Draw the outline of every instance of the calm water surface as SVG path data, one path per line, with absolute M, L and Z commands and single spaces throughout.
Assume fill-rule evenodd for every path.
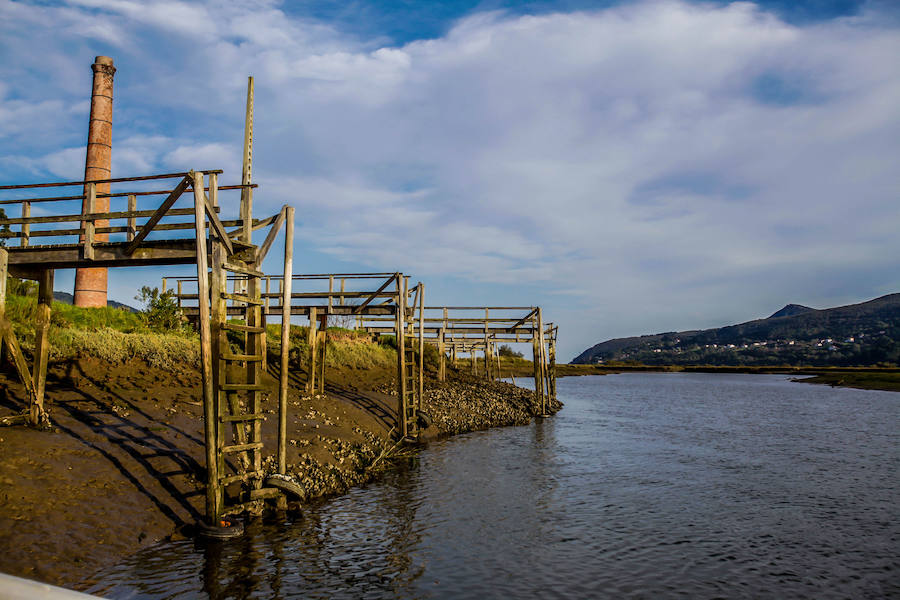
M 308 510 L 294 521 L 252 525 L 242 540 L 201 546 L 190 541 L 159 544 L 100 574 L 91 592 L 114 598 L 504 598 L 508 597 L 869 598 L 900 597 L 900 526 L 898 520 L 900 394 L 831 388 L 794 383 L 775 375 L 635 374 L 560 379 L 558 393 L 567 406 L 555 417 L 524 426 L 473 433 L 430 445 L 415 466 Z

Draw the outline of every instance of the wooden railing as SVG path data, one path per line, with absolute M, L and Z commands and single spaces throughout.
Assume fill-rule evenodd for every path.
M 8 215 L 0 221 L 0 239 L 18 240 L 18 244 L 6 244 L 11 252 L 30 247 L 36 238 L 46 238 L 49 246 L 78 244 L 84 246 L 84 259 L 92 258 L 94 244 L 110 241 L 110 233 L 117 239 L 112 241 L 127 243 L 125 255 L 130 255 L 153 232 L 190 231 L 194 229 L 194 207 L 175 207 L 185 192 L 193 192 L 194 171 L 145 176 L 88 181 L 79 181 L 0 186 L 0 195 L 20 195 L 34 189 L 80 187 L 82 194 L 67 194 L 37 197 L 0 198 L 0 206 Z M 220 221 L 214 215 L 218 213 L 217 196 L 219 191 L 238 190 L 255 185 L 218 186 L 217 179 L 220 170 L 203 171 L 208 177 L 206 201 L 211 204 L 210 226 L 243 227 L 243 220 L 237 219 Z M 125 210 L 96 210 L 97 201 L 103 198 L 125 202 Z M 143 182 L 175 180 L 175 185 L 167 189 L 140 189 Z M 152 208 L 139 210 L 139 198 L 155 199 L 164 196 L 160 204 L 153 203 Z M 132 189 L 98 193 L 98 186 L 120 186 L 127 183 Z M 48 204 L 60 214 L 32 214 Z M 272 224 L 276 217 L 253 222 L 254 229 Z M 232 238 L 238 235 L 238 230 L 227 234 Z M 11 216 L 18 207 L 19 217 Z M 32 226 L 50 226 L 35 230 Z M 176 217 L 191 217 L 179 221 Z

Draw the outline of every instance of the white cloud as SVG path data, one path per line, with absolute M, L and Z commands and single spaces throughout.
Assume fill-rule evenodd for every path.
M 81 100 L 91 40 L 120 47 L 117 99 L 138 103 L 119 108 L 114 126 L 116 171 L 222 166 L 234 172 L 239 166 L 245 76 L 256 74 L 255 173 L 261 210 L 288 202 L 298 206 L 298 236 L 308 247 L 378 270 L 402 269 L 427 278 L 454 275 L 532 293 L 565 316 L 562 332 L 569 353 L 607 336 L 717 324 L 770 312 L 789 301 L 820 305 L 857 299 L 899 285 L 896 201 L 900 185 L 896 164 L 900 146 L 900 38 L 896 23 L 880 20 L 877 13 L 801 26 L 788 24 L 747 2 L 722 6 L 671 1 L 640 2 L 598 11 L 514 17 L 499 13 L 479 13 L 456 24 L 444 37 L 391 48 L 376 48 L 324 25 L 288 16 L 277 3 L 200 3 L 81 0 L 66 9 L 25 7 L 0 2 L 4 53 L 13 48 L 18 24 L 27 22 L 47 49 L 40 61 L 14 50 L 19 67 L 0 67 L 6 97 L 22 95 L 29 80 L 43 93 L 0 105 L 0 138 L 20 140 L 29 111 L 44 115 Z M 64 155 L 44 146 L 37 152 L 1 152 L 0 165 L 13 163 L 13 156 L 44 156 L 43 168 L 63 169 Z M 164 109 L 175 121 L 132 120 L 137 110 L 152 115 Z M 38 85 L 34 73 L 49 73 L 70 68 L 57 82 Z M 72 127 L 72 115 L 49 119 L 59 131 Z M 580 303 L 587 327 L 563 301 Z M 41 30 L 56 19 L 68 27 Z M 85 125 L 75 120 L 77 144 Z M 105 32 L 90 29 L 96 16 Z

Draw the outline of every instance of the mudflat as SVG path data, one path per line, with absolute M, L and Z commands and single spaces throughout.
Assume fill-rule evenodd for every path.
M 0 427 L 0 548 L 0 571 L 53 584 L 75 587 L 102 567 L 113 564 L 142 547 L 171 536 L 187 535 L 204 512 L 204 453 L 199 374 L 191 368 L 173 372 L 153 367 L 139 360 L 113 365 L 93 358 L 53 363 L 48 373 L 47 400 L 52 426 L 44 431 L 21 426 Z M 337 493 L 374 477 L 387 466 L 384 456 L 395 445 L 390 439 L 396 405 L 390 369 L 330 368 L 325 395 L 305 395 L 301 374 L 291 374 L 288 407 L 288 468 L 303 482 L 311 499 Z M 424 437 L 433 438 L 476 429 L 527 422 L 538 410 L 531 392 L 508 384 L 487 381 L 449 368 L 448 382 L 427 381 L 423 405 L 435 421 Z M 11 372 L 0 373 L 0 418 L 20 412 L 25 406 L 24 391 Z M 263 424 L 263 435 L 275 449 L 277 377 L 272 361 L 264 379 L 263 410 L 271 416 Z

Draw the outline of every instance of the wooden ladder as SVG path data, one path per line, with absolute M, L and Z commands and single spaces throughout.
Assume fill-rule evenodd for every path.
M 418 408 L 417 404 L 418 388 L 418 367 L 414 343 L 418 343 L 415 336 L 406 335 L 403 351 L 404 357 L 403 377 L 405 378 L 403 405 L 401 418 L 405 421 L 407 437 L 416 438 L 418 431 Z
M 261 293 L 261 273 L 255 264 L 256 246 L 233 241 L 236 253 L 226 258 L 223 252 L 213 252 L 211 285 L 211 294 L 214 306 L 212 311 L 213 361 L 213 382 L 217 417 L 216 428 L 216 449 L 220 514 L 233 514 L 248 508 L 254 501 L 279 495 L 281 491 L 264 489 L 262 422 L 264 418 L 261 399 L 263 370 L 266 358 L 265 329 Z M 235 482 L 243 483 L 238 503 L 227 504 L 224 495 L 225 487 Z M 239 316 L 227 314 L 228 302 L 243 309 Z M 228 291 L 229 275 L 234 287 Z

